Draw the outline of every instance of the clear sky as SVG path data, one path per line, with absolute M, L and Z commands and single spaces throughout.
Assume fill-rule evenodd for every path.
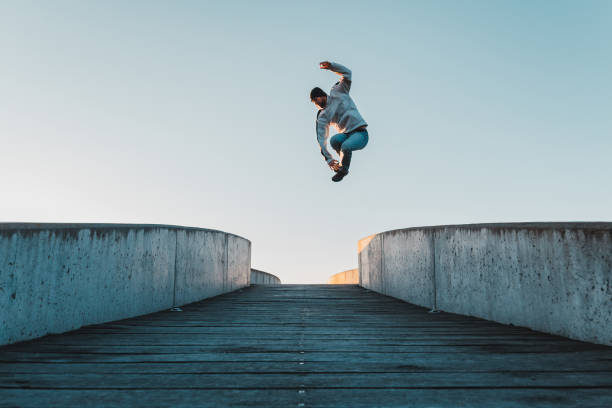
M 612 1 L 489 1 L 308 1 L 14 1 L 0 0 L 0 221 L 161 223 L 221 229 L 252 240 L 252 266 L 278 275 L 286 283 L 321 283 L 334 273 L 357 266 L 357 240 L 369 234 L 395 228 L 454 223 L 538 221 L 612 221 Z M 313 85 L 328 90 L 338 77 L 317 67 L 322 60 L 337 61 L 353 69 L 352 97 L 369 125 L 370 141 L 366 149 L 354 154 L 351 172 L 341 183 L 334 183 L 315 142 L 315 108 L 308 98 Z

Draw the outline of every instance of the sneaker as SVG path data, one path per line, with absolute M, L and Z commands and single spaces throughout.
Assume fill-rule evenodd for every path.
M 348 170 L 346 170 L 341 167 L 340 168 L 332 178 L 332 181 L 337 182 L 341 181 L 348 173 Z

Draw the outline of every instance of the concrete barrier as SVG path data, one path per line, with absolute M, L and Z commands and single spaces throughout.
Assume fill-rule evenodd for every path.
M 9 223 L 0 225 L 0 345 L 31 339 L 49 334 L 70 331 L 86 325 L 112 321 L 167 309 L 231 291 L 250 284 L 250 241 L 223 231 L 163 225 L 81 224 L 27 224 Z
M 359 269 L 351 269 L 332 275 L 328 280 L 328 284 L 359 284 Z
M 255 269 L 251 269 L 251 279 L 250 283 L 260 285 L 274 285 L 281 284 L 281 280 L 276 276 L 272 274 Z
M 360 286 L 425 307 L 531 328 L 536 330 L 600 344 L 612 345 L 612 223 L 517 223 L 513 224 L 480 224 L 413 228 L 390 231 L 370 236 L 359 241 L 359 256 Z

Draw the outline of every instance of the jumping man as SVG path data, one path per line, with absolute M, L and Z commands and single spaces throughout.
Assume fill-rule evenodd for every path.
M 317 87 L 313 88 L 310 94 L 311 101 L 319 108 L 316 124 L 317 138 L 321 152 L 330 168 L 337 173 L 331 178 L 335 182 L 340 182 L 348 173 L 353 151 L 363 149 L 368 142 L 367 124 L 358 111 L 356 106 L 349 94 L 352 81 L 351 70 L 337 63 L 325 61 L 320 63 L 320 68 L 329 70 L 341 76 L 341 80 L 332 87 L 329 96 L 321 89 Z M 340 163 L 333 158 L 326 145 L 329 134 L 329 125 L 334 126 L 339 133 L 331 137 L 330 144 L 340 157 Z

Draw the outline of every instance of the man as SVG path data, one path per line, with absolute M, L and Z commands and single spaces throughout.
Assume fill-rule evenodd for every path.
M 339 182 L 348 174 L 353 151 L 363 149 L 368 142 L 367 124 L 358 111 L 355 104 L 349 95 L 352 79 L 350 70 L 340 64 L 326 61 L 320 63 L 320 68 L 329 70 L 341 76 L 341 80 L 332 87 L 329 96 L 321 89 L 317 87 L 313 88 L 310 94 L 311 101 L 319 108 L 316 124 L 317 138 L 321 152 L 330 168 L 337 173 L 331 178 L 335 182 Z M 339 133 L 333 136 L 330 141 L 332 147 L 339 155 L 341 160 L 340 164 L 334 159 L 327 148 L 327 140 L 329 136 L 329 125 L 336 128 Z

